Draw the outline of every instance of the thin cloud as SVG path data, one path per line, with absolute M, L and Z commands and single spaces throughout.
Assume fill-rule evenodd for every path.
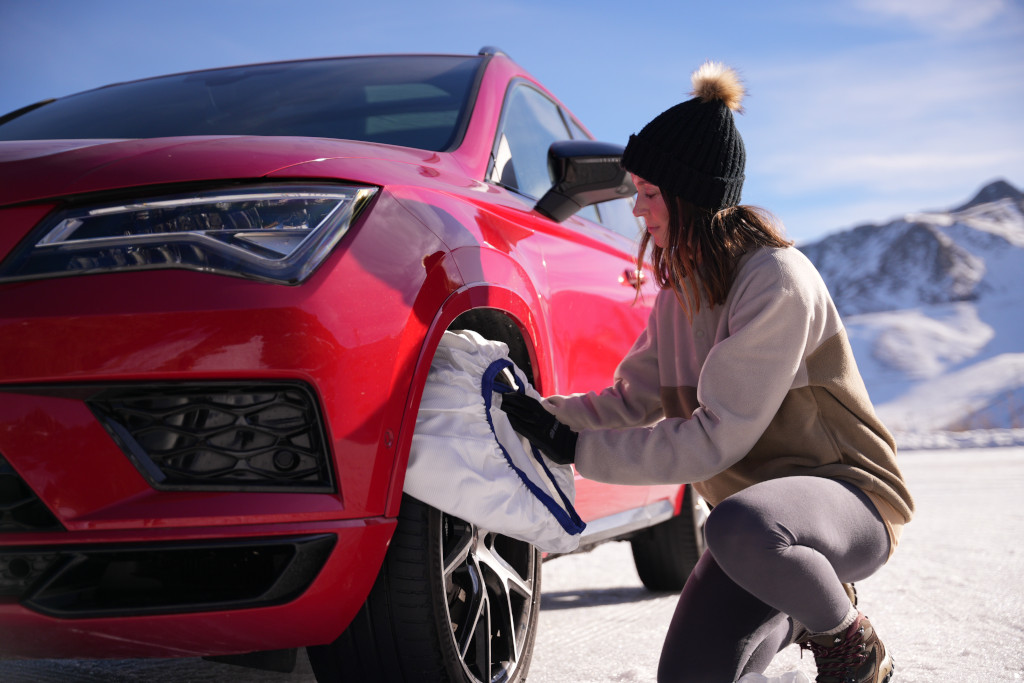
M 986 24 L 976 18 L 973 35 L 955 37 L 892 32 L 890 40 L 847 46 L 815 55 L 794 53 L 750 65 L 751 101 L 743 134 L 748 146 L 748 182 L 751 197 L 774 197 L 771 208 L 779 212 L 797 241 L 865 222 L 885 222 L 908 212 L 947 207 L 966 201 L 984 184 L 999 177 L 1019 185 L 1024 178 L 1024 131 L 1018 122 L 1024 101 L 1024 33 L 1019 22 L 1002 21 Z M 892 10 L 912 15 L 917 3 L 903 2 Z
M 1006 0 L 903 0 L 853 0 L 853 6 L 864 13 L 888 20 L 902 20 L 923 31 L 930 33 L 946 34 L 967 32 L 986 26 L 1011 9 L 1011 4 Z
M 780 191 L 785 183 L 809 191 L 848 186 L 870 186 L 882 192 L 916 189 L 942 175 L 970 173 L 1024 171 L 1024 135 L 1019 124 L 1019 113 L 1024 106 L 1024 94 L 1018 84 L 1024 82 L 1024 63 L 1003 58 L 997 53 L 927 55 L 908 60 L 906 46 L 855 51 L 810 65 L 786 65 L 756 74 L 766 94 L 752 119 L 757 131 L 747 139 L 758 150 L 759 168 L 774 169 Z
M 991 175 L 993 168 L 1004 168 L 1011 163 L 1022 164 L 1024 160 L 1018 153 L 996 152 L 942 151 L 932 152 L 840 154 L 822 155 L 812 159 L 800 156 L 774 159 L 775 166 L 801 194 L 852 187 L 869 188 L 881 195 L 904 196 L 906 192 L 948 186 L 952 181 L 965 180 L 971 183 L 983 181 Z

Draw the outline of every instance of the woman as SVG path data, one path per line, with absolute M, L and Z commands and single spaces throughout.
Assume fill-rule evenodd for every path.
M 651 262 L 660 287 L 647 327 L 617 369 L 613 385 L 600 392 L 548 398 L 542 403 L 509 394 L 502 403 L 514 427 L 559 462 L 572 462 L 586 478 L 618 484 L 690 483 L 713 507 L 705 529 L 708 549 L 686 583 L 664 642 L 658 680 L 729 682 L 748 672 L 763 672 L 777 651 L 795 641 L 814 652 L 819 682 L 889 682 L 893 661 L 866 616 L 856 609 L 844 584 L 869 577 L 888 560 L 914 505 L 897 466 L 894 440 L 875 414 L 832 299 L 814 266 L 781 235 L 767 212 L 739 204 L 745 161 L 745 148 L 733 121 L 745 91 L 734 70 L 709 62 L 693 74 L 694 97 L 662 113 L 629 139 L 622 161 L 638 189 L 634 213 L 647 224 L 637 259 L 641 265 L 652 242 Z

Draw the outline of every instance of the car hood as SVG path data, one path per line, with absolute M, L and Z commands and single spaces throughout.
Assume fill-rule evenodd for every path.
M 201 181 L 252 179 L 276 174 L 279 178 L 288 167 L 331 159 L 355 158 L 412 164 L 437 163 L 441 158 L 434 152 L 352 141 L 291 137 L 209 136 L 120 140 L 44 140 L 0 142 L 0 205 L 37 201 L 61 196 L 111 190 L 119 188 Z M 362 180 L 357 177 L 346 177 L 350 180 Z

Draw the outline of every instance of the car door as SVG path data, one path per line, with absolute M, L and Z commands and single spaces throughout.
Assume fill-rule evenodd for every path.
M 639 226 L 631 214 L 629 200 L 618 200 L 594 207 L 588 207 L 560 224 L 552 224 L 546 234 L 534 234 L 530 248 L 533 258 L 543 263 L 547 289 L 547 315 L 552 327 L 551 351 L 555 361 L 553 381 L 544 391 L 561 394 L 599 390 L 610 384 L 616 367 L 646 323 L 655 292 L 646 282 L 637 298 L 635 256 Z M 559 104 L 525 81 L 513 85 L 507 96 L 488 180 L 534 200 L 538 199 L 553 185 L 546 152 L 553 141 L 589 137 Z M 642 506 L 649 496 L 646 487 L 618 486 L 598 483 L 577 476 L 577 510 L 586 521 Z M 601 222 L 618 227 L 614 231 Z

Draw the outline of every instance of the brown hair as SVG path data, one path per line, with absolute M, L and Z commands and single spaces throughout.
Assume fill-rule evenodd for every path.
M 652 247 L 651 263 L 656 280 L 660 287 L 673 289 L 688 318 L 700 310 L 702 299 L 711 307 L 724 302 L 732 285 L 741 255 L 757 247 L 790 247 L 794 242 L 785 238 L 781 226 L 770 212 L 759 207 L 740 205 L 729 207 L 716 212 L 699 207 L 678 197 L 663 192 L 669 215 L 668 245 L 663 248 L 652 243 L 651 233 L 645 232 L 638 249 L 638 270 L 642 270 L 648 246 Z

